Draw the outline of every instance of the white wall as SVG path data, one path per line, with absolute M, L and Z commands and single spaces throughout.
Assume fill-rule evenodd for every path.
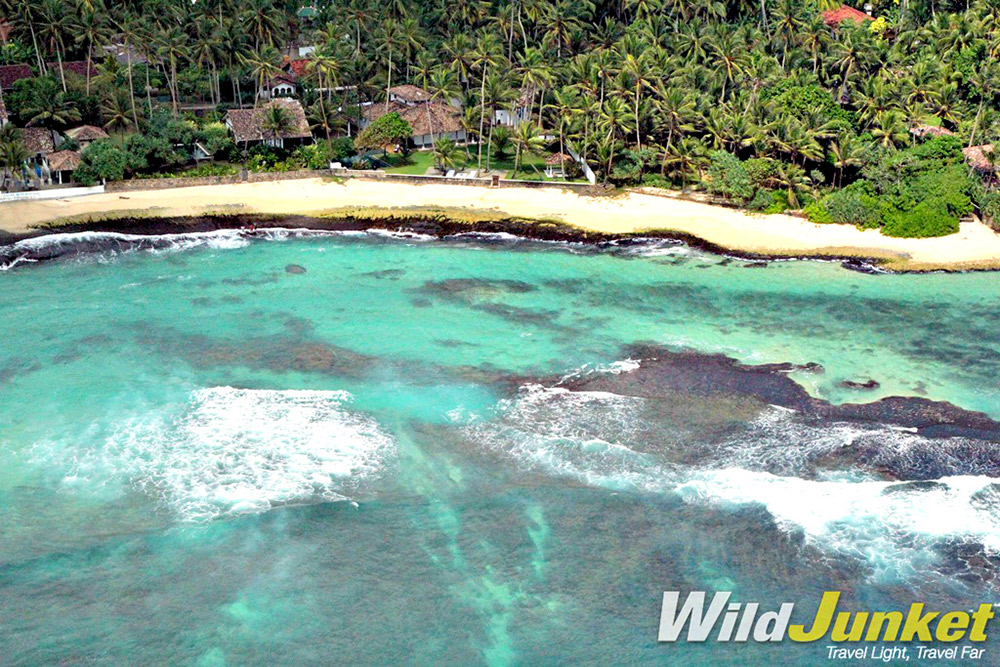
M 62 198 L 76 197 L 94 194 L 101 194 L 105 192 L 105 187 L 102 185 L 91 187 L 78 187 L 7 193 L 0 193 L 0 203 L 7 202 L 30 200 L 63 199 Z

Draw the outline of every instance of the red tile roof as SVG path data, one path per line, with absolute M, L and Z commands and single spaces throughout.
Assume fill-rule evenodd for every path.
M 66 136 L 78 142 L 91 142 L 110 137 L 102 128 L 89 125 L 85 125 L 70 129 L 65 132 Z
M 296 60 L 292 60 L 288 62 L 289 73 L 296 77 L 300 77 L 307 73 L 309 69 L 308 67 L 310 62 L 308 59 L 298 59 Z
M 68 74 L 72 73 L 83 77 L 87 76 L 87 61 L 67 61 L 62 63 L 63 71 Z M 58 76 L 59 66 L 59 62 L 51 62 L 46 64 L 51 72 Z M 91 62 L 90 69 L 90 74 L 92 77 L 97 75 L 98 71 L 95 65 Z
M 425 90 L 417 86 L 410 84 L 404 84 L 390 88 L 387 92 L 390 96 L 394 96 L 410 103 L 424 102 L 430 99 L 430 94 Z
M 437 101 L 408 105 L 397 102 L 390 103 L 387 110 L 385 103 L 375 103 L 365 108 L 363 114 L 368 123 L 373 122 L 387 113 L 396 112 L 409 123 L 413 131 L 413 136 L 430 135 L 432 128 L 434 134 L 457 132 L 461 131 L 462 127 L 460 117 L 462 112 L 457 108 Z
M 272 106 L 280 106 L 288 112 L 292 121 L 292 127 L 282 135 L 281 139 L 302 139 L 311 138 L 312 134 L 302 106 L 298 101 L 287 98 L 277 98 L 260 107 L 252 109 L 234 109 L 227 112 L 226 121 L 237 143 L 252 141 L 262 141 L 275 138 L 272 133 L 263 129 L 266 109 Z
M 986 145 L 975 146 L 964 148 L 963 152 L 968 163 L 975 169 L 982 172 L 996 172 L 995 161 L 991 159 L 994 149 L 993 144 L 984 144 Z
M 48 129 L 35 127 L 30 127 L 19 130 L 22 142 L 27 151 L 31 155 L 41 154 L 46 155 L 55 151 L 55 141 L 54 132 Z
M 81 153 L 76 151 L 70 151 L 66 150 L 52 153 L 48 155 L 49 169 L 54 172 L 65 171 L 74 171 L 81 165 Z
M 5 90 L 11 89 L 16 81 L 34 76 L 34 72 L 30 66 L 25 64 L 0 66 L 0 86 Z
M 843 22 L 848 20 L 852 21 L 856 24 L 860 24 L 866 21 L 870 21 L 875 20 L 864 12 L 846 5 L 841 5 L 841 7 L 823 12 L 822 15 L 825 23 L 831 27 L 837 27 Z

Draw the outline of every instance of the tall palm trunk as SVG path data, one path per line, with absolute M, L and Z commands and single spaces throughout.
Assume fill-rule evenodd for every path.
M 93 46 L 91 41 L 88 46 L 87 52 L 86 65 L 87 69 L 86 76 L 86 93 L 89 97 L 90 93 L 91 81 L 92 49 Z
M 64 92 L 68 92 L 63 65 L 62 56 L 58 43 L 56 43 L 55 50 L 57 57 L 58 66 L 60 74 L 61 80 L 61 84 Z
M 478 154 L 477 163 L 477 169 L 482 169 L 482 138 L 485 116 L 485 79 L 488 66 L 484 64 L 481 82 L 481 113 L 478 136 L 477 139 L 477 150 Z
M 137 130 L 139 125 L 138 120 L 136 105 L 134 86 L 133 68 L 131 46 L 126 43 L 127 55 L 128 53 L 127 66 L 127 74 L 129 86 L 131 109 L 135 127 Z

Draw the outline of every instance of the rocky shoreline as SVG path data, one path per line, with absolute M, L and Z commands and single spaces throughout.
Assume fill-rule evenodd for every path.
M 252 215 L 207 215 L 184 217 L 126 217 L 109 220 L 78 222 L 42 227 L 23 234 L 0 232 L 0 267 L 10 267 L 18 263 L 49 261 L 65 256 L 110 250 L 155 248 L 164 245 L 155 239 L 161 236 L 212 232 L 224 230 L 241 230 L 250 237 L 266 238 L 265 230 L 288 229 L 305 231 L 355 231 L 378 230 L 418 234 L 442 238 L 465 234 L 505 234 L 529 240 L 623 247 L 656 241 L 673 240 L 719 256 L 754 262 L 751 266 L 760 267 L 771 261 L 806 260 L 838 262 L 846 269 L 864 273 L 911 273 L 883 268 L 881 259 L 818 255 L 786 256 L 735 251 L 688 234 L 670 231 L 655 231 L 627 234 L 613 234 L 590 231 L 562 223 L 547 221 L 543 222 L 513 218 L 501 218 L 493 220 L 459 221 L 443 215 L 407 214 L 347 215 L 337 217 Z M 35 243 L 28 245 L 21 242 L 53 235 L 76 234 L 85 232 L 120 234 L 143 238 L 135 239 L 107 238 L 74 239 L 72 243 Z

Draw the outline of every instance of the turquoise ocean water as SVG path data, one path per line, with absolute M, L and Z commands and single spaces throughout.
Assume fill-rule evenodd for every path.
M 789 664 L 825 664 L 824 646 L 661 645 L 655 639 L 663 590 L 731 590 L 739 601 L 798 602 L 805 616 L 824 590 L 844 590 L 845 607 L 896 609 L 918 600 L 959 609 L 997 600 L 1000 503 L 991 443 L 925 436 L 897 427 L 814 420 L 731 393 L 722 401 L 680 392 L 649 399 L 605 391 L 574 391 L 560 380 L 601 375 L 625 378 L 648 361 L 630 355 L 630 345 L 728 355 L 746 364 L 819 363 L 824 370 L 790 373 L 813 396 L 837 404 L 906 395 L 944 401 L 1000 419 L 1000 285 L 995 274 L 867 275 L 818 261 L 773 262 L 760 268 L 665 242 L 601 249 L 483 237 L 442 240 L 364 233 L 247 240 L 234 231 L 178 237 L 155 251 L 93 253 L 0 271 L 0 662 L 14 664 Z M 851 447 L 878 452 L 880 465 L 829 466 L 824 458 Z M 880 386 L 867 391 L 840 384 L 870 379 Z

